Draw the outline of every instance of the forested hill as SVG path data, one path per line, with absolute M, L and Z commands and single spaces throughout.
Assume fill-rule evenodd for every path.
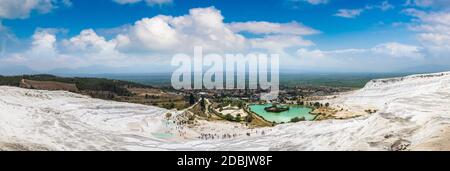
M 14 86 L 19 87 L 23 79 L 27 80 L 47 82 L 49 85 L 51 82 L 55 82 L 71 84 L 75 84 L 79 91 L 87 92 L 91 91 L 108 92 L 114 93 L 115 95 L 122 96 L 131 96 L 132 94 L 127 88 L 131 87 L 136 88 L 152 88 L 152 87 L 145 85 L 137 83 L 125 81 L 108 79 L 100 78 L 92 78 L 70 77 L 60 77 L 52 75 L 43 74 L 39 75 L 32 75 L 10 76 L 0 76 L 0 85 Z

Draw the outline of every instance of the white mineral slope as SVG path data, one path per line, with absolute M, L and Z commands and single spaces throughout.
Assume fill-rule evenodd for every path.
M 161 133 L 176 133 L 175 127 L 164 122 L 164 114 L 169 111 L 154 107 L 93 99 L 88 97 L 66 92 L 57 92 L 30 90 L 8 87 L 0 87 L 0 149 L 7 150 L 23 149 L 28 150 L 392 150 L 392 147 L 411 150 L 450 150 L 450 72 L 449 72 L 370 81 L 363 89 L 342 95 L 329 101 L 334 105 L 339 105 L 351 110 L 377 109 L 377 113 L 346 120 L 328 120 L 316 122 L 304 122 L 280 125 L 273 128 L 265 128 L 257 131 L 266 131 L 265 135 L 258 134 L 225 140 L 208 140 L 173 138 L 160 139 L 157 135 Z M 214 130 L 227 129 L 221 124 L 202 122 Z M 247 131 L 236 127 L 236 132 L 241 133 Z
M 0 149 L 7 150 L 124 150 L 128 150 L 127 146 L 145 146 L 148 150 L 159 149 L 158 146 L 163 142 L 152 136 L 152 133 L 165 131 L 164 121 L 162 122 L 164 115 L 167 111 L 159 108 L 133 104 L 113 102 L 90 98 L 89 97 L 62 91 L 48 91 L 32 90 L 10 87 L 0 87 Z M 145 140 L 146 145 L 141 145 L 142 141 Z

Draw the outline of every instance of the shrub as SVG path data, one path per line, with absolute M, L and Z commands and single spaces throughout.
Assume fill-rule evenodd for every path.
M 301 117 L 294 117 L 296 118 L 292 118 L 291 121 L 292 122 L 297 123 L 295 122 L 305 121 L 305 118 L 303 117 L 299 118 Z
M 229 121 L 233 121 L 234 119 L 234 118 L 231 114 L 227 114 L 226 116 L 225 114 L 225 119 Z
M 240 122 L 242 119 L 240 114 L 238 114 L 235 118 L 236 123 L 237 122 Z
M 318 108 L 322 106 L 321 105 L 319 102 L 315 102 L 314 105 L 314 107 Z
M 166 118 L 169 119 L 172 117 L 172 113 L 166 113 Z
M 249 123 L 252 122 L 253 118 L 250 114 L 245 117 L 245 121 Z

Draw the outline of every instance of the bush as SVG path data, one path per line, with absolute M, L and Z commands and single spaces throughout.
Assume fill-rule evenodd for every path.
M 172 101 L 171 103 L 167 103 L 163 104 L 163 108 L 167 109 L 171 109 L 175 108 L 175 105 Z
M 230 114 L 226 114 L 228 115 L 225 115 L 225 119 L 229 121 L 234 121 L 234 117 Z
M 237 122 L 240 122 L 242 119 L 240 114 L 238 114 L 235 118 L 236 123 Z
M 196 100 L 193 94 L 190 94 L 189 98 L 189 102 L 190 106 L 194 105 L 196 102 Z
M 172 113 L 166 113 L 166 118 L 169 119 L 172 117 Z
M 319 102 L 315 102 L 314 105 L 314 107 L 318 108 L 322 106 L 321 105 Z
M 295 122 L 305 121 L 305 118 L 303 117 L 299 118 L 301 117 L 294 117 L 296 118 L 292 118 L 291 121 L 292 122 L 297 123 Z
M 250 114 L 246 116 L 245 119 L 246 122 L 251 123 L 253 119 L 253 118 Z

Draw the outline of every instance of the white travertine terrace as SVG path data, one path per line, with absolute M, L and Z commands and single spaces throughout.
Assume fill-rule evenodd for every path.
M 252 130 L 261 132 L 265 131 L 265 135 L 255 134 L 228 139 L 202 140 L 195 137 L 201 133 L 212 133 L 223 130 L 239 132 L 246 132 L 246 128 L 233 125 L 232 123 L 200 122 L 202 129 L 186 129 L 186 136 L 180 137 L 163 138 L 156 135 L 163 133 L 172 133 L 177 136 L 177 126 L 173 124 L 167 124 L 165 120 L 165 113 L 170 112 L 176 114 L 182 113 L 148 106 L 100 100 L 77 94 L 61 91 L 51 91 L 31 90 L 4 86 L 0 87 L 0 150 L 7 150 L 399 150 L 450 150 L 450 72 L 432 74 L 416 75 L 398 78 L 374 80 L 368 83 L 363 89 L 343 94 L 334 99 L 329 100 L 333 106 L 338 105 L 350 110 L 361 111 L 368 109 L 377 109 L 376 113 L 351 119 L 337 120 L 330 120 L 279 125 L 275 127 Z

